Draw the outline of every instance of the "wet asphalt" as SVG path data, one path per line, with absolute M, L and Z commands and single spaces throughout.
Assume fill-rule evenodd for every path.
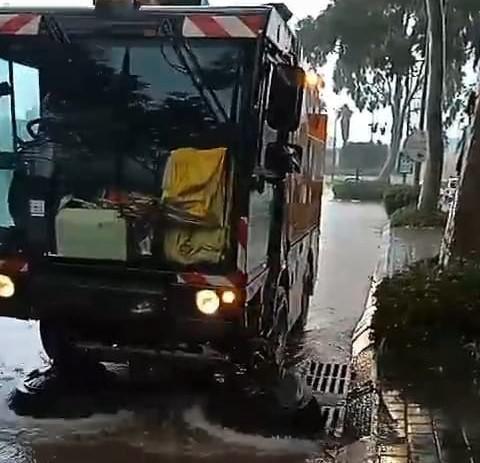
M 221 377 L 209 378 L 163 371 L 159 380 L 131 383 L 123 366 L 112 366 L 108 377 L 91 382 L 81 372 L 75 381 L 42 392 L 41 399 L 27 400 L 15 390 L 29 371 L 47 366 L 48 360 L 42 349 L 36 324 L 19 322 L 0 318 L 0 463 L 94 463 L 221 462 L 286 462 L 329 461 L 328 448 L 332 443 L 318 435 L 307 432 L 288 414 L 281 413 L 268 420 L 265 405 L 254 399 L 240 386 L 235 390 L 225 390 Z M 320 361 L 349 362 L 351 333 L 363 310 L 371 276 L 379 257 L 382 231 L 387 219 L 380 204 L 343 203 L 327 198 L 324 209 L 321 257 L 316 289 L 304 344 L 294 350 L 300 361 L 312 357 Z

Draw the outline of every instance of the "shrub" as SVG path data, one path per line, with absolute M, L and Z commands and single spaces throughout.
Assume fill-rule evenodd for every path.
M 360 181 L 356 182 L 338 182 L 333 185 L 333 192 L 336 199 L 347 200 L 374 201 L 378 201 L 382 200 L 386 185 L 385 183 L 374 181 Z
M 389 216 L 390 216 L 396 211 L 404 207 L 415 205 L 418 201 L 419 194 L 420 190 L 419 187 L 412 186 L 408 185 L 394 185 L 389 187 L 385 190 L 383 198 L 386 211 Z
M 480 264 L 479 260 L 455 262 L 445 268 L 438 264 L 438 258 L 412 265 L 407 271 L 401 272 L 383 280 L 378 287 L 375 295 L 377 311 L 374 317 L 374 331 L 377 344 L 385 338 L 391 344 L 399 343 L 405 346 L 420 346 L 424 343 L 454 337 L 461 339 L 466 343 L 480 340 Z
M 441 211 L 437 211 L 432 214 L 426 214 L 418 210 L 415 205 L 409 206 L 396 210 L 391 216 L 390 221 L 392 227 L 410 227 L 419 228 L 444 227 L 447 220 L 447 215 Z
M 475 384 L 480 376 L 480 262 L 456 262 L 447 268 L 440 267 L 434 260 L 414 265 L 406 271 L 386 279 L 378 286 L 375 296 L 377 309 L 373 321 L 373 339 L 379 351 L 378 359 L 379 372 L 384 382 L 408 396 L 409 400 L 425 404 L 432 408 L 440 408 L 445 412 L 456 416 L 462 407 L 462 413 L 472 413 L 475 418 L 480 411 L 480 398 Z

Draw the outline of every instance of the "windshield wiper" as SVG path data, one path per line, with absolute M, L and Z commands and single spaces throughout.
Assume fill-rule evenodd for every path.
M 185 40 L 174 32 L 172 26 L 168 20 L 165 20 L 162 25 L 163 33 L 171 39 L 173 48 L 182 66 L 187 72 L 193 84 L 206 104 L 211 113 L 215 118 L 217 123 L 227 123 L 229 119 L 228 115 L 225 109 L 214 90 L 206 84 L 198 59 L 193 51 Z

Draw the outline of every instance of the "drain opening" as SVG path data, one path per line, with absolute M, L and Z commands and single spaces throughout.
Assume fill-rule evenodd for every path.
M 306 369 L 307 373 L 306 383 L 315 392 L 341 395 L 345 395 L 347 392 L 349 377 L 349 364 L 327 363 L 323 363 L 314 361 L 310 361 L 310 366 Z
M 325 424 L 325 430 L 329 433 L 333 434 L 339 437 L 343 434 L 344 423 L 345 421 L 346 410 L 344 406 L 336 406 L 332 407 L 321 407 L 322 414 L 322 418 Z

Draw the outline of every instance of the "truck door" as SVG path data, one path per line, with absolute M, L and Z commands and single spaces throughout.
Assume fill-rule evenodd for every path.
M 8 198 L 14 172 L 17 166 L 20 153 L 25 149 L 25 144 L 32 141 L 27 129 L 28 122 L 40 118 L 40 101 L 39 74 L 38 70 L 27 66 L 0 58 L 0 227 L 14 227 L 14 222 L 8 206 Z
M 269 67 L 269 72 L 265 79 L 265 86 L 261 101 L 264 108 L 262 134 L 262 148 L 259 163 L 260 172 L 264 172 L 265 183 L 266 187 L 262 193 L 263 198 L 258 198 L 256 202 L 264 205 L 268 204 L 268 223 L 265 219 L 263 223 L 269 227 L 263 229 L 266 233 L 268 249 L 268 267 L 271 279 L 269 286 L 273 291 L 276 287 L 278 281 L 288 292 L 291 288 L 291 269 L 287 258 L 288 248 L 288 232 L 290 208 L 287 201 L 291 184 L 302 174 L 302 148 L 298 145 L 291 142 L 291 134 L 297 130 L 300 122 L 301 104 L 303 97 L 303 89 L 304 73 L 302 69 L 288 64 L 279 64 L 272 61 Z M 296 308 L 291 305 L 289 309 L 288 318 L 290 326 L 296 319 Z M 267 218 L 267 211 L 264 207 L 264 217 Z M 254 204 L 251 198 L 250 205 Z
M 15 156 L 15 145 L 14 141 L 15 137 L 14 130 L 15 128 L 13 120 L 14 116 L 13 83 L 11 68 L 11 63 L 0 58 L 0 86 L 1 90 L 0 95 L 0 228 L 8 228 L 13 226 L 13 220 L 9 213 L 8 200 L 9 191 L 13 175 L 14 162 Z
M 32 141 L 27 129 L 28 122 L 40 117 L 40 99 L 39 76 L 38 70 L 4 58 L 0 56 L 0 275 L 7 275 L 18 283 L 26 276 L 19 273 L 25 272 L 25 266 L 18 254 L 18 238 L 21 234 L 12 212 L 12 191 L 17 183 L 18 192 L 23 187 L 19 182 L 15 182 L 15 172 L 19 165 L 19 157 L 28 142 Z M 13 298 L 4 299 L 0 298 L 0 316 L 6 316 L 20 318 L 28 318 L 29 306 L 19 301 L 17 285 Z
M 269 82 L 272 71 L 271 65 L 265 72 L 258 93 L 258 99 L 260 103 L 258 118 L 259 149 L 254 164 L 253 176 L 250 185 L 249 209 L 248 220 L 249 230 L 248 234 L 249 240 L 247 255 L 247 273 L 254 276 L 267 270 L 269 262 L 269 251 L 273 238 L 273 242 L 280 231 L 276 230 L 274 218 L 275 210 L 276 187 L 274 183 L 266 180 L 265 176 L 267 151 L 269 144 L 276 142 L 278 135 L 278 131 L 270 127 L 266 121 L 266 116 L 268 108 L 269 90 Z
M 280 157 L 277 152 L 276 157 L 288 162 L 283 166 L 285 174 L 282 182 L 284 190 L 281 199 L 283 211 L 282 218 L 282 231 L 286 245 L 283 266 L 288 270 L 289 312 L 289 321 L 291 326 L 297 321 L 302 311 L 303 294 L 310 292 L 317 265 L 323 179 L 324 144 L 326 135 L 326 116 L 319 113 L 320 98 L 305 98 L 305 94 L 315 93 L 316 89 L 305 89 L 306 82 L 301 80 L 301 73 L 297 73 L 298 79 L 290 79 L 290 84 L 277 83 L 277 100 L 269 103 L 280 116 L 272 118 L 270 125 L 280 127 L 278 135 L 286 155 Z M 295 76 L 295 68 L 283 65 L 278 66 L 281 82 L 285 82 L 285 76 Z M 278 98 L 286 101 L 278 104 Z

